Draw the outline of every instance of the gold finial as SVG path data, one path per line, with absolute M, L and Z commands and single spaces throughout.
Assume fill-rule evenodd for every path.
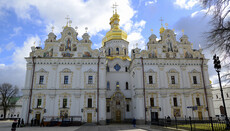
M 175 32 L 175 29 L 173 29 L 173 32 Z
M 115 13 L 117 13 L 117 8 L 118 4 L 117 6 L 116 1 L 114 5 L 115 9 Z
M 182 33 L 184 36 L 184 29 L 182 29 Z
M 153 34 L 153 29 L 151 29 L 151 34 Z
M 70 19 L 68 14 L 66 18 L 64 18 L 68 21 L 67 22 L 66 26 L 68 26 L 69 22 L 69 18 Z
M 86 32 L 87 34 L 88 27 L 85 27 Z
M 161 16 L 160 20 L 161 22 L 161 26 L 163 26 L 163 20 Z
M 52 33 L 54 30 L 54 26 L 51 27 Z
M 168 23 L 165 23 L 166 29 L 168 28 Z

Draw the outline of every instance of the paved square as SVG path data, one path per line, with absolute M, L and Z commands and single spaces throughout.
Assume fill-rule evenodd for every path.
M 129 125 L 112 124 L 110 125 L 101 125 L 103 126 L 91 125 L 76 126 L 66 127 L 58 127 L 60 126 L 52 127 L 29 127 L 31 126 L 21 128 L 17 128 L 16 131 L 160 131 L 163 129 L 150 129 L 150 126 L 148 125 L 136 125 L 138 126 L 134 128 L 131 124 Z M 11 126 L 13 121 L 0 121 L 0 131 L 11 131 Z

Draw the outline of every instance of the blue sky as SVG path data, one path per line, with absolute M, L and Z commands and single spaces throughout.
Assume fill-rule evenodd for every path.
M 188 35 L 189 39 L 194 44 L 193 48 L 199 49 L 199 44 L 203 47 L 205 46 L 206 42 L 203 34 L 211 28 L 208 26 L 209 15 L 205 16 L 205 10 L 203 10 L 198 2 L 200 0 L 120 0 L 64 0 L 51 0 L 47 1 L 31 0 L 1 0 L 0 3 L 0 61 L 0 83 L 9 82 L 22 88 L 24 84 L 26 64 L 24 57 L 28 56 L 31 50 L 30 47 L 34 44 L 39 45 L 40 41 L 42 46 L 43 46 L 49 32 L 51 32 L 51 27 L 55 26 L 54 32 L 60 39 L 60 34 L 62 27 L 67 23 L 65 18 L 68 14 L 72 21 L 72 27 L 78 26 L 78 39 L 81 39 L 81 37 L 85 31 L 85 27 L 88 27 L 88 31 L 91 37 L 93 44 L 92 48 L 97 48 L 101 46 L 101 40 L 110 27 L 109 24 L 109 19 L 112 15 L 112 4 L 116 2 L 118 5 L 117 9 L 121 19 L 120 24 L 122 29 L 128 33 L 128 39 L 130 43 L 130 50 L 137 42 L 139 47 L 140 48 L 144 49 L 149 37 L 151 33 L 150 29 L 153 29 L 153 33 L 159 38 L 159 30 L 161 26 L 160 17 L 164 19 L 163 24 L 168 23 L 168 29 L 175 29 L 178 40 L 182 34 L 181 30 L 184 29 L 185 34 Z M 216 75 L 213 69 L 212 60 L 209 60 L 209 69 L 210 79 L 214 81 L 216 79 Z M 211 53 L 205 50 L 206 58 L 211 59 L 212 55 Z

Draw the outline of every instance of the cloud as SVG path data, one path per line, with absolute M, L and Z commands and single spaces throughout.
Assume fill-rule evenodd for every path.
M 145 6 L 152 5 L 158 2 L 156 1 L 158 0 L 155 0 L 151 1 L 147 1 L 145 2 Z
M 142 20 L 140 21 L 138 23 L 138 21 L 134 23 L 131 29 L 131 32 L 128 33 L 128 37 L 127 39 L 129 42 L 129 53 L 131 50 L 132 49 L 136 47 L 136 43 L 138 43 L 138 48 L 145 49 L 145 39 L 142 35 L 142 33 L 141 35 L 142 31 L 145 27 L 146 21 Z
M 13 42 L 11 42 L 9 43 L 5 46 L 5 49 L 8 51 L 12 50 L 15 46 L 15 43 Z
M 199 0 L 177 0 L 174 2 L 174 6 L 175 5 L 183 9 L 188 9 L 186 10 L 192 9 L 195 5 L 199 4 Z
M 111 7 L 114 3 L 114 1 L 102 0 L 89 0 L 85 2 L 82 0 L 67 0 L 64 2 L 61 0 L 52 0 L 40 2 L 39 0 L 28 1 L 26 0 L 13 0 L 10 2 L 4 2 L 6 9 L 14 9 L 15 13 L 16 13 L 18 18 L 26 20 L 31 20 L 36 19 L 36 22 L 38 18 L 31 19 L 35 13 L 39 14 L 40 20 L 42 20 L 46 26 L 46 33 L 51 32 L 51 25 L 55 25 L 55 33 L 58 33 L 62 31 L 62 27 L 66 25 L 66 21 L 65 16 L 69 15 L 73 23 L 72 24 L 73 27 L 78 26 L 78 30 L 79 34 L 83 34 L 85 31 L 85 27 L 88 27 L 88 32 L 92 35 L 96 35 L 96 33 L 103 30 L 107 30 L 110 28 L 109 24 L 109 20 L 113 12 Z M 129 0 L 116 0 L 116 3 L 119 5 L 117 9 L 121 20 L 119 25 L 123 26 L 134 16 L 135 12 L 131 7 L 131 4 Z M 4 0 L 2 1 L 8 1 Z
M 25 57 L 28 56 L 29 56 L 29 52 L 31 51 L 31 46 L 33 45 L 34 41 L 40 41 L 40 39 L 36 34 L 35 36 L 29 37 L 27 38 L 25 42 L 24 42 L 22 47 L 15 47 L 15 50 L 12 56 L 13 60 L 13 63 L 9 65 L 1 64 L 0 65 L 0 76 L 4 76 L 2 77 L 0 77 L 0 83 L 2 83 L 7 82 L 12 84 L 15 85 L 19 86 L 21 89 L 24 85 L 25 77 L 26 66 L 26 62 Z
M 9 37 L 13 37 L 19 35 L 20 31 L 21 33 L 22 27 L 15 27 L 14 29 L 13 27 L 13 33 L 9 35 L 11 36 Z

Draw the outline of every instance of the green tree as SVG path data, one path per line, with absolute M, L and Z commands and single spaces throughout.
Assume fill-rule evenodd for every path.
M 6 114 L 7 110 L 11 107 L 14 107 L 15 105 L 16 104 L 11 102 L 11 101 L 18 93 L 18 89 L 15 85 L 14 88 L 11 84 L 7 83 L 4 83 L 0 85 L 0 92 L 1 96 L 0 94 L 1 99 L 0 102 L 1 100 L 1 105 L 3 109 L 4 120 L 6 118 Z

